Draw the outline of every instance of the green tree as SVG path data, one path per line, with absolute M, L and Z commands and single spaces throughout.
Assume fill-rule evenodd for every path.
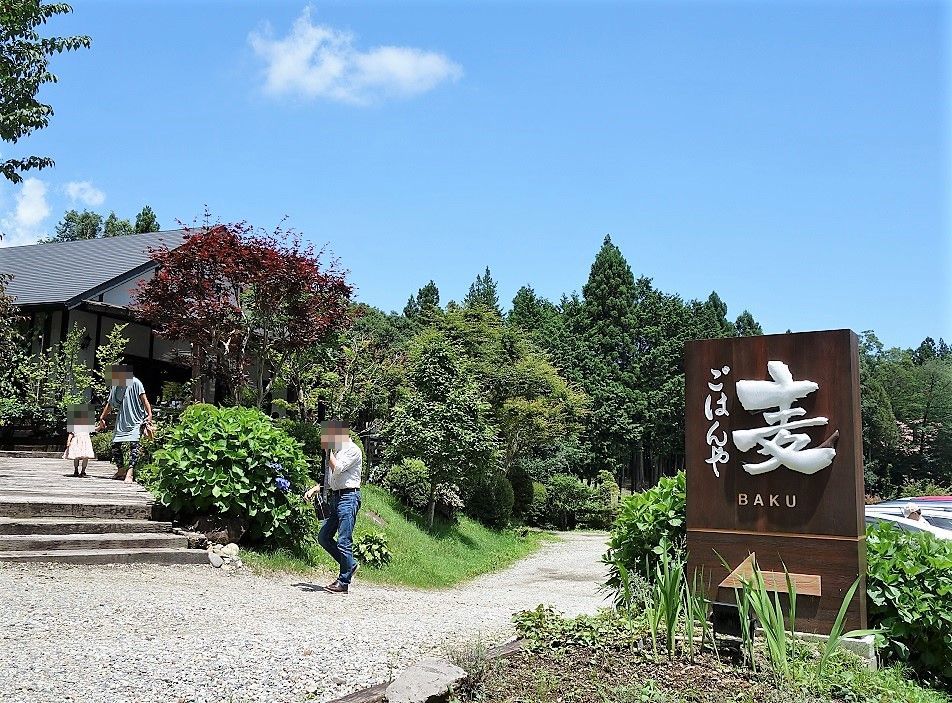
M 459 352 L 445 336 L 437 330 L 425 329 L 410 342 L 405 381 L 387 433 L 390 441 L 390 454 L 393 459 L 418 458 L 427 466 L 429 486 L 428 510 L 430 527 L 433 527 L 437 489 L 442 485 L 459 484 L 465 476 L 482 476 L 491 468 L 495 446 L 493 432 L 487 417 L 487 409 L 476 384 L 467 372 Z
M 85 240 L 99 238 L 103 232 L 103 220 L 102 216 L 86 209 L 81 213 L 73 208 L 65 213 L 63 218 L 55 227 L 55 235 L 40 242 L 45 243 Z
M 438 287 L 432 279 L 427 284 L 418 290 L 416 296 L 411 296 L 407 304 L 404 309 L 404 316 L 414 322 L 427 320 L 440 311 L 440 295 Z
M 757 322 L 749 311 L 745 309 L 738 317 L 734 324 L 737 336 L 758 336 L 764 334 L 762 326 Z
M 502 312 L 499 306 L 498 289 L 497 283 L 492 277 L 489 267 L 487 266 L 483 275 L 477 275 L 475 281 L 471 284 L 463 303 L 465 307 L 481 307 L 493 311 L 501 317 Z
M 53 114 L 53 107 L 37 100 L 37 94 L 43 85 L 57 82 L 57 77 L 48 70 L 49 59 L 52 55 L 91 46 L 89 36 L 41 37 L 37 29 L 51 18 L 72 12 L 71 6 L 64 3 L 44 3 L 39 0 L 14 0 L 0 3 L 0 116 L 0 139 L 13 144 L 36 131 L 47 127 Z M 0 162 L 0 170 L 7 179 L 14 183 L 22 182 L 22 172 L 54 166 L 53 158 L 43 156 L 30 156 L 23 158 L 13 158 Z
M 637 320 L 635 306 L 635 280 L 628 264 L 618 247 L 606 236 L 591 268 L 589 277 L 583 288 L 584 301 L 572 327 L 580 342 L 579 371 L 592 402 L 585 435 L 593 454 L 594 463 L 586 469 L 591 476 L 600 469 L 607 468 L 617 473 L 624 464 L 631 463 L 635 446 L 641 439 L 643 428 L 639 420 L 643 415 L 646 400 L 642 389 L 637 386 Z
M 133 224 L 127 219 L 121 219 L 116 216 L 115 212 L 110 212 L 109 216 L 105 219 L 103 227 L 103 236 L 108 237 L 121 236 L 133 233 Z
M 737 330 L 735 326 L 727 317 L 728 306 L 715 291 L 704 302 L 692 301 L 690 305 L 692 312 L 695 339 L 710 339 L 737 336 Z
M 638 363 L 636 374 L 636 385 L 644 395 L 643 413 L 638 422 L 642 429 L 635 465 L 629 474 L 634 488 L 647 484 L 654 485 L 665 471 L 671 468 L 669 458 L 682 453 L 684 426 L 684 389 L 683 356 L 684 342 L 691 338 L 690 311 L 679 296 L 666 294 L 654 288 L 650 279 L 642 277 L 636 282 L 635 310 Z
M 142 233 L 159 232 L 161 228 L 155 213 L 149 205 L 145 205 L 137 215 L 135 221 L 134 228 L 134 232 L 138 234 Z

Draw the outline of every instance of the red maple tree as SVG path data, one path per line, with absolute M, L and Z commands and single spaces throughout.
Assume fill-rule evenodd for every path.
M 241 402 L 243 388 L 260 408 L 290 353 L 322 342 L 333 329 L 349 325 L 347 311 L 352 289 L 335 258 L 324 264 L 325 250 L 315 251 L 312 244 L 304 244 L 296 232 L 279 227 L 269 233 L 243 222 L 187 228 L 183 244 L 173 249 L 159 248 L 151 253 L 158 266 L 155 276 L 139 284 L 134 297 L 138 312 L 154 326 L 156 334 L 167 339 L 186 341 L 191 344 L 195 400 L 204 401 L 206 381 L 213 378 L 224 384 L 226 395 L 234 402 Z

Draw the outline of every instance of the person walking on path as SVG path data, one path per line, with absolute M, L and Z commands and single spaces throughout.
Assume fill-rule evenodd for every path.
M 89 434 L 93 429 L 94 410 L 90 407 L 78 405 L 69 407 L 68 414 L 68 434 L 66 450 L 64 451 L 63 458 L 73 461 L 74 477 L 88 477 L 86 472 L 89 459 L 96 459 Z M 82 469 L 80 473 L 80 464 Z
M 143 426 L 152 422 L 152 409 L 141 381 L 133 375 L 131 367 L 124 365 L 113 365 L 106 374 L 111 387 L 106 405 L 100 416 L 97 429 L 105 429 L 107 416 L 115 409 L 117 417 L 115 429 L 112 441 L 112 458 L 117 468 L 117 472 L 112 478 L 132 483 L 139 454 L 139 442 Z M 128 461 L 128 468 L 124 470 L 123 446 L 127 447 Z
M 331 584 L 325 587 L 326 591 L 334 593 L 347 593 L 357 567 L 353 554 L 353 532 L 361 501 L 360 488 L 362 469 L 362 456 L 360 448 L 350 438 L 349 429 L 344 423 L 327 423 L 320 443 L 328 449 L 328 470 L 325 477 L 330 509 L 330 515 L 319 530 L 318 542 L 340 566 L 338 578 Z M 305 492 L 305 498 L 310 500 L 322 486 L 317 485 Z

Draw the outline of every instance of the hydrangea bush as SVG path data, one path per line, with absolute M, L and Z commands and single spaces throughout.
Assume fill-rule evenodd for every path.
M 309 487 L 308 466 L 300 445 L 257 409 L 236 407 L 218 408 L 204 403 L 189 407 L 182 415 L 179 424 L 169 430 L 153 460 L 156 473 L 153 486 L 161 501 L 182 518 L 210 516 L 247 521 L 247 539 L 253 542 L 292 546 L 309 533 L 314 513 L 300 495 Z

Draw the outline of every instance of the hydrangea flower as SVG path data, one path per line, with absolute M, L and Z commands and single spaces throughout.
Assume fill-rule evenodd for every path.
M 283 467 L 281 463 L 273 460 L 265 464 L 273 471 L 279 474 L 283 473 Z
M 276 485 L 279 490 L 285 493 L 289 491 L 291 485 L 289 480 L 282 476 L 276 477 Z

